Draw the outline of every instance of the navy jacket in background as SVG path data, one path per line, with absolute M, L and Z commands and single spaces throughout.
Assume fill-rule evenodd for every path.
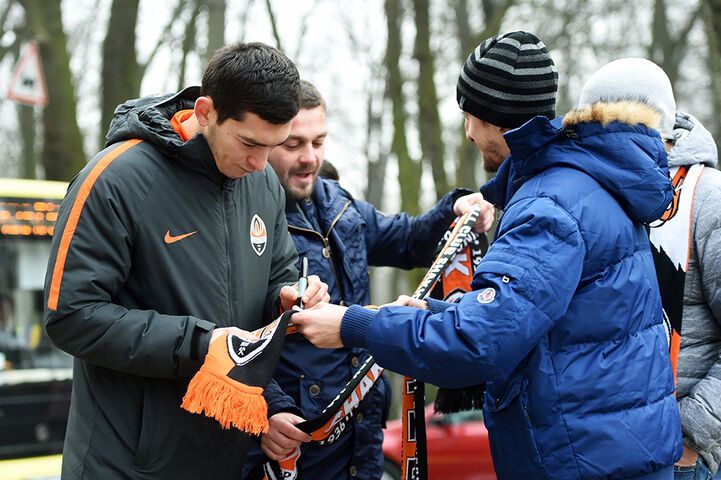
M 355 199 L 335 181 L 317 178 L 311 199 L 297 201 L 287 200 L 286 214 L 290 231 L 300 258 L 307 257 L 309 261 L 309 274 L 317 275 L 328 284 L 332 304 L 365 305 L 371 303 L 368 265 L 397 267 L 406 269 L 430 266 L 438 242 L 454 218 L 453 205 L 455 199 L 471 191 L 457 189 L 443 197 L 435 207 L 423 215 L 412 217 L 406 214 L 386 215 L 378 211 L 369 203 Z M 357 410 L 352 428 L 341 436 L 340 440 L 329 446 L 304 445 L 300 463 L 300 478 L 315 479 L 331 479 L 376 480 L 382 476 L 382 428 L 387 417 L 390 404 L 390 388 L 384 375 L 370 391 Z M 346 348 L 334 350 L 320 350 L 301 337 L 287 342 L 274 378 L 286 394 L 293 398 L 306 419 L 319 415 L 345 385 L 370 354 L 363 348 Z M 260 450 L 248 452 L 247 469 L 259 462 Z

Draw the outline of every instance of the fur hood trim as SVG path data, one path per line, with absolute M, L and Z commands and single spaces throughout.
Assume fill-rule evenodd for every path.
M 603 102 L 598 102 L 588 106 L 571 111 L 564 116 L 563 121 L 563 127 L 568 128 L 579 124 L 597 122 L 601 123 L 604 127 L 613 122 L 618 122 L 631 125 L 641 124 L 649 128 L 658 130 L 661 122 L 661 116 L 657 111 L 645 104 L 637 101 L 624 101 L 611 103 Z

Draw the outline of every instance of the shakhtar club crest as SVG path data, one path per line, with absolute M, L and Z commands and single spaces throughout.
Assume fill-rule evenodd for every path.
M 250 225 L 250 242 L 255 253 L 260 257 L 264 252 L 267 245 L 267 233 L 264 221 L 256 214 L 252 218 Z

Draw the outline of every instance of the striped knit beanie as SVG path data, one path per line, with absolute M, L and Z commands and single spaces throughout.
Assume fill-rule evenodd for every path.
M 555 98 L 558 81 L 557 70 L 548 50 L 539 38 L 528 32 L 517 31 L 496 36 L 488 39 L 478 46 L 465 62 L 457 84 L 457 100 L 461 109 L 480 119 L 497 126 L 507 128 L 516 128 L 537 115 L 555 118 Z

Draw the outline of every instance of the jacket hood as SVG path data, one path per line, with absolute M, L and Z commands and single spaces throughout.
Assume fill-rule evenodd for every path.
M 165 94 L 145 97 L 127 101 L 116 108 L 106 139 L 108 145 L 130 139 L 141 139 L 149 142 L 161 150 L 176 150 L 184 143 L 169 123 L 175 112 L 186 109 L 192 109 L 200 91 L 199 87 L 188 87 L 180 92 L 173 94 Z
M 681 112 L 677 112 L 675 127 L 673 132 L 676 139 L 674 146 L 668 154 L 668 163 L 670 167 L 701 163 L 714 168 L 718 162 L 718 152 L 716 144 L 710 132 L 704 127 L 700 121 L 691 115 Z
M 116 108 L 107 136 L 107 145 L 131 139 L 140 139 L 153 145 L 158 151 L 181 164 L 208 177 L 213 181 L 220 184 L 228 180 L 218 169 L 211 151 L 204 136 L 199 133 L 185 143 L 169 122 L 178 111 L 194 108 L 195 100 L 200 96 L 200 87 L 193 86 L 176 93 L 144 97 L 127 101 Z
M 618 201 L 632 220 L 646 223 L 659 218 L 672 199 L 672 188 L 669 181 L 665 150 L 657 129 L 659 115 L 646 105 L 634 102 L 608 104 L 598 103 L 569 113 L 563 119 L 557 118 L 551 121 L 544 117 L 536 117 L 517 129 L 507 132 L 504 136 L 511 152 L 510 157 L 504 161 L 495 178 L 482 187 L 481 191 L 486 198 L 501 208 L 505 207 L 515 193 L 525 181 L 547 169 L 555 167 L 572 168 L 584 172 L 595 180 Z

